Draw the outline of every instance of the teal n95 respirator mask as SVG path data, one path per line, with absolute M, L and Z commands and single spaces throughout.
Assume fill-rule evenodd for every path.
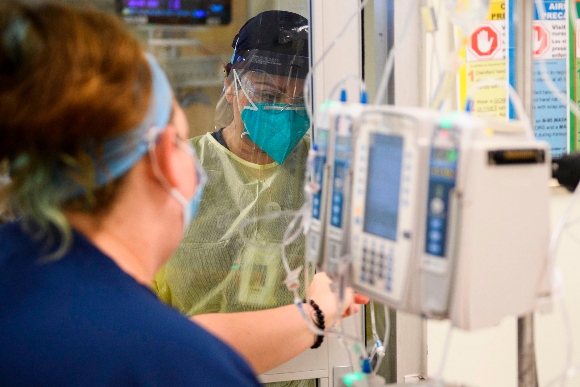
M 303 96 L 303 90 L 304 80 L 278 75 L 274 75 L 253 71 L 241 74 L 237 70 L 233 70 L 236 93 L 236 98 L 239 104 L 240 115 L 244 126 L 244 131 L 247 137 L 278 163 L 281 165 L 307 132 L 310 126 L 310 121 L 306 111 Z M 244 99 L 247 104 L 242 107 L 240 103 Z
M 273 159 L 281 165 L 287 157 L 309 129 L 310 123 L 309 119 L 306 114 L 304 105 L 294 105 L 275 103 L 255 103 L 255 106 L 246 106 L 240 114 L 249 138 Z

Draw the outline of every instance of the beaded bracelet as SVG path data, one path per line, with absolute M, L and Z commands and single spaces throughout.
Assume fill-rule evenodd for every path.
M 317 304 L 312 300 L 310 300 L 310 304 L 313 308 L 313 312 L 317 318 L 313 318 L 313 321 L 317 328 L 324 331 L 325 325 L 324 314 Z M 314 349 L 320 347 L 323 341 L 324 337 L 323 335 L 317 335 L 314 344 L 309 348 Z M 303 300 L 303 303 L 306 303 L 306 300 Z

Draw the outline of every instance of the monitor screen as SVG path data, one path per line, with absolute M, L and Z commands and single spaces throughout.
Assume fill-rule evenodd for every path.
M 118 12 L 122 15 L 126 22 L 133 23 L 137 23 L 193 25 L 221 25 L 230 23 L 231 19 L 231 0 L 116 0 Z
M 398 220 L 399 198 L 403 150 L 403 137 L 375 133 L 370 135 L 369 142 L 368 170 L 366 192 L 366 201 L 363 228 L 364 232 L 395 241 L 397 234 Z

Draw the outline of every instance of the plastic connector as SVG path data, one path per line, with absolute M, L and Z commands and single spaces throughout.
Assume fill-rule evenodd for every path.
M 473 111 L 473 109 L 474 103 L 472 99 L 468 99 L 466 102 L 465 111 L 467 113 L 472 113 Z
M 302 269 L 302 265 L 296 269 L 289 272 L 284 282 L 287 287 L 289 291 L 293 292 L 297 290 L 298 289 L 300 285 L 299 276 Z
M 360 103 L 363 104 L 367 104 L 368 102 L 368 94 L 366 90 L 363 90 L 361 93 Z
M 318 153 L 318 148 L 317 144 L 313 144 L 312 148 L 308 152 L 307 161 L 308 171 L 312 179 L 314 175 L 315 163 L 316 157 Z M 320 185 L 314 181 L 308 181 L 305 185 L 305 192 L 309 195 L 317 194 L 320 190 Z
M 347 102 L 347 91 L 344 89 L 341 90 L 340 98 L 340 102 Z
M 362 362 L 362 372 L 366 374 L 370 374 L 372 372 L 371 361 L 369 358 L 365 358 Z

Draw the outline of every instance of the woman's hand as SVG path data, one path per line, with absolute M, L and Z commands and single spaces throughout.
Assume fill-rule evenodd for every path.
M 363 304 L 367 304 L 370 300 L 370 298 L 366 296 L 357 293 L 353 293 L 353 301 L 350 305 L 345 305 L 345 307 L 342 313 L 341 317 L 347 317 L 358 312 L 360 310 L 360 306 L 359 305 Z
M 315 274 L 309 288 L 310 298 L 316 302 L 324 313 L 328 327 L 336 320 L 338 315 L 342 317 L 346 317 L 358 312 L 360 309 L 360 304 L 365 304 L 369 302 L 369 298 L 359 294 L 355 294 L 351 288 L 347 287 L 344 294 L 344 300 L 341 306 L 340 314 L 337 309 L 338 298 L 338 294 L 331 290 L 331 280 L 323 271 Z

